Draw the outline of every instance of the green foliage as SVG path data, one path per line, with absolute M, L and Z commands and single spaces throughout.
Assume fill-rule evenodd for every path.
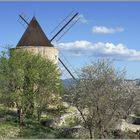
M 140 112 L 135 112 L 135 116 L 140 117 Z
M 35 110 L 38 115 L 38 118 L 40 118 L 43 111 L 50 105 L 59 104 L 60 94 L 61 90 L 60 73 L 58 69 L 57 65 L 48 59 L 43 58 L 39 55 L 35 55 L 24 50 L 24 51 L 19 49 L 15 50 L 15 49 L 10 51 L 10 56 L 7 55 L 7 53 L 3 53 L 0 58 L 0 80 L 1 84 L 0 86 L 0 90 L 2 94 L 1 98 L 8 106 L 12 105 L 16 105 L 16 107 L 19 111 L 20 115 L 24 116 L 25 117 L 31 117 L 33 114 Z
M 72 127 L 76 126 L 80 124 L 80 122 L 79 117 L 78 119 L 75 115 L 74 117 L 70 116 L 72 117 L 66 117 L 65 120 L 64 126 L 71 127 Z

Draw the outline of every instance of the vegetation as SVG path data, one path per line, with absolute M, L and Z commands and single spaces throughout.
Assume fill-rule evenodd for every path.
M 113 66 L 111 61 L 106 60 L 102 60 L 100 61 L 94 62 L 91 64 L 84 67 L 79 75 L 80 78 L 72 87 L 68 88 L 67 93 L 65 96 L 65 101 L 67 101 L 71 106 L 75 106 L 79 112 L 79 118 L 81 118 L 81 125 L 89 130 L 90 138 L 108 138 L 110 134 L 110 132 L 114 130 L 116 126 L 120 119 L 126 118 L 130 113 L 135 110 L 136 106 L 136 104 L 138 108 L 139 99 L 138 97 L 140 96 L 139 91 L 139 87 L 138 89 L 135 85 L 134 87 L 126 84 L 126 82 L 124 78 L 124 72 L 115 70 Z
M 26 120 L 26 124 L 24 126 L 20 126 L 17 120 L 16 112 L 9 110 L 3 106 L 1 104 L 0 111 L 1 114 L 0 119 L 0 137 L 1 139 L 6 138 L 58 138 L 60 136 L 59 132 L 51 128 L 46 127 L 41 125 L 35 120 L 34 119 L 30 120 Z
M 126 119 L 132 113 L 138 115 L 140 104 L 140 87 L 136 84 L 129 84 L 125 79 L 125 72 L 116 70 L 113 65 L 112 61 L 106 60 L 99 60 L 83 67 L 79 73 L 79 78 L 70 86 L 63 90 L 63 86 L 60 80 L 60 73 L 56 64 L 49 60 L 41 57 L 40 55 L 34 55 L 26 51 L 23 51 L 19 50 L 1 53 L 0 60 L 0 132 L 0 138 L 139 138 L 140 134 L 139 131 L 135 132 L 122 132 L 121 130 L 117 130 L 117 124 L 119 124 L 121 119 Z M 62 125 L 58 124 L 62 121 Z M 62 117 L 65 121 L 63 123 Z
M 15 107 L 17 110 L 18 117 L 19 119 L 19 123 L 22 124 L 25 118 L 33 117 L 37 117 L 38 121 L 40 121 L 40 118 L 44 110 L 45 111 L 46 110 L 51 106 L 55 105 L 56 109 L 60 99 L 60 91 L 61 87 L 59 70 L 55 64 L 49 60 L 45 59 L 38 55 L 33 55 L 26 51 L 23 51 L 19 50 L 17 51 L 11 51 L 10 53 L 10 57 L 6 54 L 5 53 L 1 56 L 0 63 L 0 79 L 1 85 L 0 87 L 1 91 L 1 95 L 3 103 L 10 107 L 11 106 Z

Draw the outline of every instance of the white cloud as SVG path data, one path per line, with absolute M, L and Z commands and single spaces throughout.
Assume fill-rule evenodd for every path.
M 93 34 L 94 33 L 101 34 L 110 34 L 118 32 L 123 32 L 124 30 L 122 27 L 110 28 L 103 26 L 94 26 L 92 29 Z
M 84 40 L 79 40 L 81 41 L 69 42 L 65 43 L 61 43 L 57 44 L 57 47 L 61 49 L 60 50 L 68 51 L 69 52 L 73 55 L 79 56 L 84 55 L 91 55 L 95 57 L 109 57 L 120 60 L 127 60 L 136 61 L 140 61 L 140 51 L 138 51 L 134 49 L 130 49 L 128 48 L 124 45 L 120 43 L 121 44 L 116 44 L 116 45 L 112 43 L 101 43 L 103 42 L 94 43 Z
M 88 21 L 85 17 L 85 16 L 81 14 L 79 15 L 80 19 L 79 18 L 80 23 L 88 23 Z

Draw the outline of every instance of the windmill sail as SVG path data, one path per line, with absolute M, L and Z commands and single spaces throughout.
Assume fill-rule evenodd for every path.
M 64 29 L 75 19 L 76 15 L 77 17 L 79 13 L 75 13 L 77 14 L 74 14 L 72 18 L 59 30 L 52 38 L 50 41 L 51 43 Z
M 68 27 L 69 28 L 65 30 L 62 34 L 56 41 L 57 42 L 70 30 L 74 25 L 75 24 L 77 23 L 80 18 L 79 16 L 75 21 L 76 22 L 74 22 Z
M 23 13 L 19 15 L 19 17 L 18 22 L 25 28 L 27 28 L 28 24 L 29 24 L 29 20 L 31 20 Z

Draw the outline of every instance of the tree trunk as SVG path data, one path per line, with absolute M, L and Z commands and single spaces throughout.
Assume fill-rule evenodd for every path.
M 83 113 L 82 112 L 78 107 L 77 105 L 76 107 L 80 113 L 81 116 L 83 120 L 89 131 L 90 137 L 90 139 L 93 139 L 92 130 L 90 125 L 89 125 L 84 117 Z
M 87 128 L 89 129 L 90 139 L 93 139 L 92 130 L 91 128 Z
M 23 125 L 23 116 L 22 109 L 20 107 L 17 111 L 19 123 L 21 125 Z
M 38 122 L 40 122 L 42 112 L 39 110 L 37 112 Z

